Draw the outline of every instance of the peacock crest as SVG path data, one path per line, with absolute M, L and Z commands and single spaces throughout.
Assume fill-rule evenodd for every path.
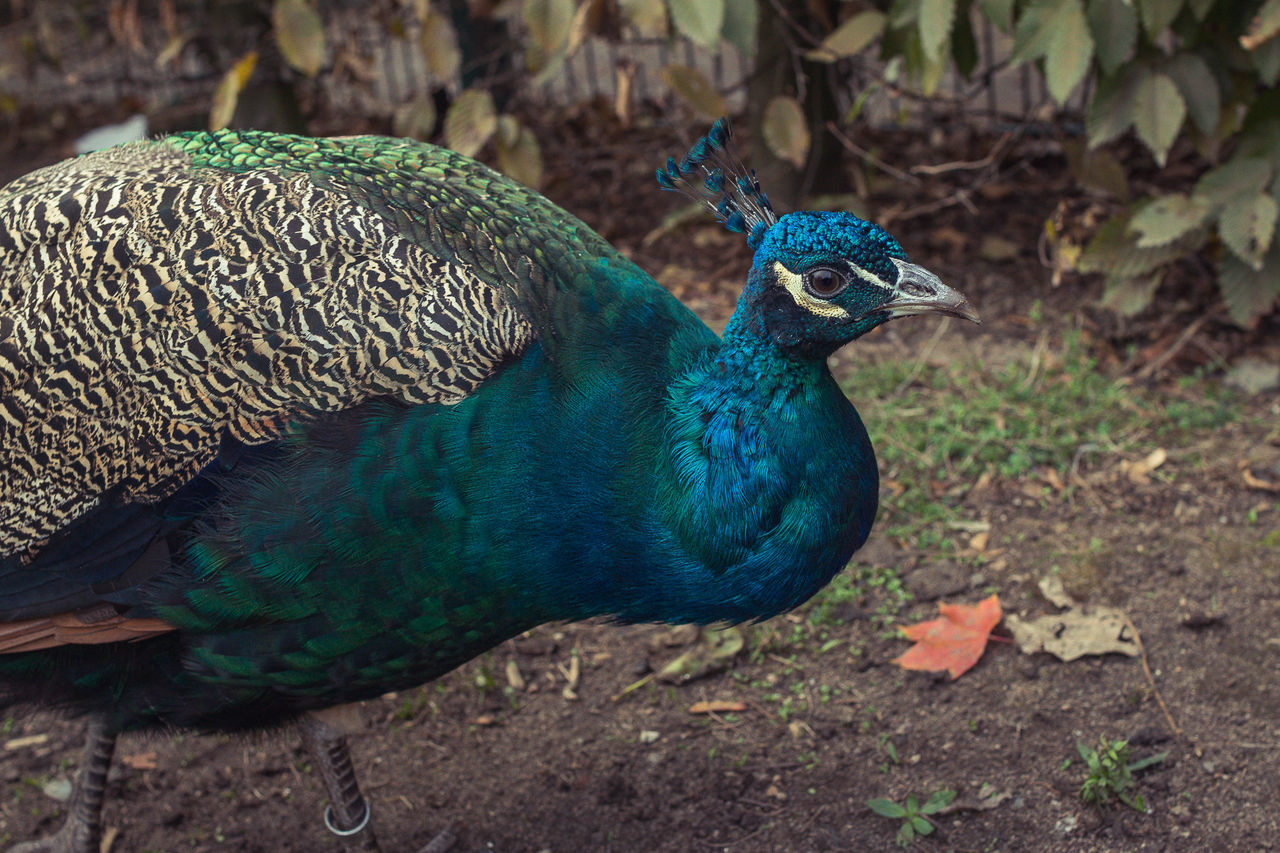
M 732 142 L 732 129 L 727 118 L 722 117 L 714 123 L 707 134 L 697 140 L 681 160 L 669 157 L 664 167 L 657 170 L 657 181 L 663 189 L 681 192 L 705 206 L 732 232 L 746 233 L 749 247 L 754 250 L 760 245 L 768 229 L 778 222 L 778 218 L 753 169 L 746 168 L 738 156 Z

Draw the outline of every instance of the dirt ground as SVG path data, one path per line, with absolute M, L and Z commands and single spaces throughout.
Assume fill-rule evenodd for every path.
M 932 617 L 937 599 L 969 603 L 997 590 L 1006 612 L 1030 616 L 1052 611 L 1035 583 L 1055 567 L 1076 597 L 1122 608 L 1140 633 L 1144 655 L 1090 657 L 1066 663 L 995 641 L 977 666 L 958 680 L 905 671 L 889 662 L 908 647 L 873 617 L 884 590 L 832 607 L 817 639 L 805 612 L 747 629 L 747 647 L 722 671 L 677 686 L 652 681 L 624 695 L 624 689 L 691 646 L 694 637 L 662 626 L 550 625 L 508 643 L 431 686 L 361 705 L 351 747 L 386 851 L 417 851 L 445 827 L 457 834 L 456 851 L 894 851 L 898 823 L 871 812 L 865 801 L 954 789 L 959 795 L 918 849 L 942 851 L 1237 851 L 1280 850 L 1280 495 L 1256 484 L 1280 481 L 1280 395 L 1273 391 L 1237 399 L 1243 415 L 1192 446 L 1172 447 L 1161 477 L 1116 478 L 1090 490 L 1046 488 L 1043 475 L 993 480 L 963 493 L 964 516 L 991 525 L 984 559 L 958 562 L 875 535 L 850 568 L 892 568 L 912 594 L 901 621 Z M 1046 328 L 1050 347 L 1066 328 L 1083 328 L 1104 369 L 1156 387 L 1249 353 L 1276 361 L 1275 325 L 1241 333 L 1176 280 L 1153 312 L 1124 322 L 1086 307 L 1098 286 L 1069 279 L 1054 289 L 1040 257 L 1040 233 L 1061 195 L 1072 196 L 1059 148 L 1048 142 L 1008 148 L 978 188 L 973 170 L 956 170 L 916 187 L 875 178 L 871 203 L 915 258 L 967 293 L 985 316 L 982 328 L 949 328 L 929 360 L 1025 357 Z M 114 851 L 317 851 L 338 849 L 322 824 L 322 786 L 292 731 L 250 739 L 167 734 L 121 740 L 105 813 Z M 676 137 L 605 132 L 581 117 L 548 132 L 552 195 L 638 259 L 713 323 L 723 322 L 749 261 L 744 247 L 707 227 L 643 239 L 673 203 L 649 189 L 652 164 Z M 80 724 L 33 712 L 0 722 L 0 846 L 34 837 L 60 822 L 61 795 L 79 760 Z M 1127 737 L 1134 759 L 1168 753 L 1135 779 L 1150 812 L 1083 804 L 1078 795 L 1084 772 L 1075 744 Z M 992 147 L 991 138 L 932 140 L 903 134 L 873 140 L 895 165 L 979 161 Z M 916 358 L 936 332 L 936 320 L 898 323 L 841 353 L 841 361 Z M 1013 257 L 987 258 L 978 246 L 993 233 L 1014 245 Z M 741 711 L 695 714 L 689 708 L 704 699 L 742 703 Z M 574 135 L 591 138 L 590 155 L 569 148 Z M 1046 319 L 1034 330 L 1026 320 L 1033 309 Z

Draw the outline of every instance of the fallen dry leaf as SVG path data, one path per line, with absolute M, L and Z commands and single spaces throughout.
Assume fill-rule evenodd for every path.
M 581 673 L 581 665 L 579 656 L 576 652 L 570 655 L 569 667 L 565 668 L 562 664 L 557 663 L 557 667 L 565 678 L 569 689 L 576 690 L 579 685 Z
M 5 742 L 4 747 L 7 750 L 15 750 L 30 746 L 34 746 L 43 744 L 49 740 L 49 734 L 37 734 L 28 736 L 11 739 Z
M 723 629 L 701 629 L 698 633 L 697 644 L 660 668 L 629 685 L 611 698 L 615 702 L 633 691 L 655 679 L 667 683 L 680 684 L 718 672 L 726 668 L 734 656 L 743 648 L 744 639 L 740 628 L 731 626 Z
M 1061 477 L 1055 469 L 1051 468 L 1045 468 L 1043 474 L 1043 478 L 1046 483 L 1057 492 L 1061 492 L 1065 490 L 1066 486 Z
M 1051 603 L 1060 608 L 1068 608 L 1076 606 L 1077 602 L 1066 592 L 1061 577 L 1055 574 L 1042 578 L 1037 585 L 1042 595 Z
M 1013 792 L 1009 790 L 998 790 L 989 783 L 983 783 L 978 793 L 960 797 L 955 800 L 950 804 L 938 810 L 936 814 L 943 815 L 963 811 L 985 811 L 993 809 L 1013 796 Z
M 505 669 L 505 673 L 508 684 L 515 691 L 523 691 L 526 687 L 526 682 L 521 672 L 517 663 L 513 660 L 509 660 L 506 665 Z
M 698 714 L 739 712 L 747 710 L 746 703 L 729 700 L 705 700 L 693 703 L 688 709 L 689 714 Z
M 917 642 L 914 646 L 893 661 L 906 669 L 934 672 L 947 671 L 954 680 L 977 663 L 985 650 L 990 633 L 1002 616 L 998 595 L 992 595 L 975 606 L 939 603 L 940 617 L 913 625 L 900 627 L 899 631 L 905 638 Z
M 744 639 L 740 630 L 734 626 L 718 630 L 704 630 L 695 646 L 668 663 L 657 671 L 654 677 L 663 682 L 681 684 L 717 672 L 727 667 L 730 660 L 743 648 Z
M 698 641 L 702 631 L 697 625 L 687 624 L 674 626 L 651 636 L 648 641 L 648 646 L 651 651 L 658 651 L 662 649 L 688 646 Z
M 1246 488 L 1272 492 L 1280 492 L 1280 483 L 1277 483 L 1263 479 L 1254 475 L 1249 467 L 1243 467 L 1241 470 L 1242 479 Z
M 1045 615 L 1029 621 L 1012 614 L 1004 622 L 1021 651 L 1028 654 L 1044 651 L 1064 661 L 1071 661 L 1084 656 L 1117 653 L 1133 656 L 1140 654 L 1137 645 L 1127 628 L 1127 619 L 1123 611 L 1117 608 L 1102 606 L 1093 607 L 1087 612 L 1064 591 L 1060 577 L 1055 575 L 1044 578 L 1039 585 L 1042 592 L 1054 606 L 1066 608 L 1062 613 Z
M 905 492 L 908 487 L 900 481 L 891 479 L 881 480 L 881 487 L 895 497 L 899 496 Z
M 47 780 L 41 788 L 42 792 L 47 796 L 59 802 L 67 802 L 71 797 L 74 791 L 74 786 L 70 779 L 63 777 Z
M 120 761 L 125 765 L 136 770 L 152 770 L 157 768 L 157 754 L 154 750 L 146 752 L 125 754 L 120 757 Z
M 1121 461 L 1121 470 L 1131 482 L 1137 485 L 1146 485 L 1149 481 L 1149 474 L 1167 461 L 1168 457 L 1167 452 L 1162 448 L 1157 448 L 1142 459 L 1135 462 Z
M 1011 614 L 1006 620 L 1006 625 L 1022 652 L 1029 654 L 1044 651 L 1064 661 L 1071 661 L 1084 656 L 1117 653 L 1133 656 L 1140 654 L 1131 636 L 1127 636 L 1124 614 L 1115 608 L 1101 608 L 1088 615 L 1073 609 L 1056 615 L 1046 615 L 1033 620 L 1024 621 Z
M 1280 387 L 1280 365 L 1264 359 L 1253 357 L 1245 357 L 1240 359 L 1228 370 L 1224 380 L 1226 384 L 1239 388 L 1249 395 L 1253 396 Z

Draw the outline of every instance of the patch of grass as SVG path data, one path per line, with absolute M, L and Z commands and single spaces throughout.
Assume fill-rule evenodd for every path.
M 431 696 L 425 690 L 415 689 L 407 695 L 392 714 L 392 720 L 403 722 L 415 719 L 431 704 Z
M 492 655 L 487 653 L 484 657 L 482 662 L 477 664 L 473 669 L 474 676 L 473 681 L 474 687 L 482 693 L 489 693 L 498 689 L 499 683 L 495 671 L 491 665 Z
M 1077 751 L 1085 762 L 1088 772 L 1079 792 L 1082 801 L 1096 805 L 1104 804 L 1114 797 L 1131 808 L 1144 814 L 1148 812 L 1141 795 L 1133 791 L 1134 785 L 1133 773 L 1163 761 L 1168 755 L 1167 751 L 1136 761 L 1131 761 L 1126 740 L 1109 741 L 1103 736 L 1096 750 L 1081 742 L 1077 742 Z
M 837 575 L 823 591 L 821 596 L 815 600 L 813 605 L 807 609 L 807 619 L 812 626 L 830 625 L 839 621 L 832 612 L 841 604 L 857 604 L 861 601 L 863 593 L 856 579 L 851 576 L 850 572 L 846 571 Z
M 893 765 L 901 764 L 896 748 L 889 733 L 883 731 L 878 738 L 878 747 L 886 755 Z M 882 768 L 882 772 L 887 772 L 888 766 L 887 764 Z
M 858 567 L 854 575 L 854 582 L 864 589 L 879 592 L 879 599 L 874 609 L 875 621 L 885 628 L 891 628 L 902 610 L 911 602 L 913 597 L 904 585 L 902 579 L 894 569 L 886 567 L 864 566 Z M 896 628 L 893 633 L 896 637 Z
M 1148 390 L 1105 375 L 1090 355 L 1078 331 L 1068 331 L 1059 346 L 994 368 L 973 361 L 920 367 L 909 361 L 892 361 L 856 366 L 841 382 L 862 413 L 882 465 L 881 529 L 921 550 L 952 553 L 957 549 L 946 523 L 956 518 L 954 505 L 982 475 L 1017 478 L 1047 467 L 1064 476 L 1077 461 L 1095 459 L 1098 454 L 1128 454 L 1158 446 L 1180 446 L 1239 417 L 1239 407 L 1216 384 L 1190 377 L 1171 390 Z
M 913 844 L 917 836 L 926 836 L 934 832 L 935 826 L 927 816 L 943 809 L 955 799 L 957 791 L 949 789 L 940 789 L 932 793 L 924 804 L 920 804 L 914 793 L 908 795 L 903 805 L 885 798 L 878 798 L 866 801 L 866 805 L 875 813 L 888 818 L 902 820 L 896 839 L 898 846 L 905 848 Z
M 846 638 L 829 639 L 823 628 L 838 625 L 837 609 L 841 604 L 850 603 L 856 604 L 860 610 L 868 611 L 872 621 L 887 635 L 896 636 L 896 625 L 902 612 L 914 598 L 905 586 L 901 577 L 893 568 L 858 564 L 856 560 L 845 571 L 839 574 L 800 611 L 806 615 L 807 624 L 817 631 L 817 638 L 822 644 L 821 651 L 828 651 Z M 857 657 L 862 651 L 852 646 L 849 652 Z

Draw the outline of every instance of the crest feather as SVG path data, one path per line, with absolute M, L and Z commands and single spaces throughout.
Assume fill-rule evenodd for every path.
M 730 231 L 748 234 L 748 246 L 755 250 L 763 239 L 765 232 L 777 222 L 778 218 L 761 186 L 754 170 L 743 166 L 732 144 L 732 132 L 728 119 L 722 117 L 716 121 L 706 135 L 698 139 L 678 163 L 673 156 L 668 158 L 665 167 L 657 169 L 657 180 L 661 188 L 681 192 L 708 208 Z

